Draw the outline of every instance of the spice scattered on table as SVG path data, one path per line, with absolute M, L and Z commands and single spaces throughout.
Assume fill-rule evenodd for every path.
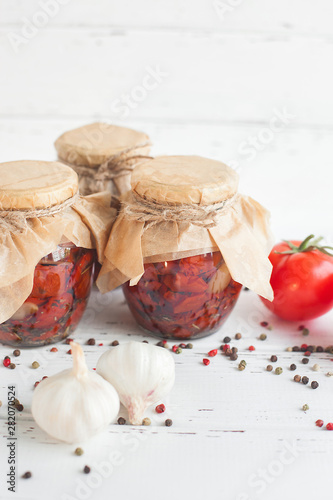
M 329 423 L 326 425 L 326 429 L 331 431 L 332 429 L 333 431 L 333 423 Z
M 277 362 L 278 359 L 276 355 L 272 355 L 270 359 L 272 363 L 273 362 Z
M 236 333 L 235 335 L 235 339 L 238 340 L 240 340 L 242 337 L 241 333 Z
M 326 376 L 330 377 L 333 376 L 333 372 L 330 371 L 326 373 Z
M 303 358 L 302 361 L 303 364 L 308 364 L 309 363 L 309 359 L 307 358 Z
M 76 448 L 74 453 L 76 454 L 74 455 L 81 456 L 85 453 L 84 452 L 83 449 L 79 447 L 77 448 Z
M 291 371 L 295 371 L 297 368 L 296 363 L 295 365 L 294 363 L 290 365 L 290 369 Z
M 309 405 L 308 404 L 304 404 L 302 408 L 304 412 L 305 411 L 308 411 L 309 409 Z
M 288 352 L 292 352 L 293 350 L 293 348 L 291 347 L 287 347 L 286 350 Z
M 90 338 L 89 340 L 88 338 L 87 345 L 95 346 L 94 345 L 96 344 L 96 340 L 94 338 Z
M 15 369 L 16 367 L 17 366 L 13 363 L 10 363 L 8 368 L 11 369 Z
M 308 336 L 310 332 L 308 328 L 303 328 L 302 331 L 302 335 L 304 336 Z
M 13 355 L 16 357 L 20 356 L 21 352 L 19 349 L 15 349 L 13 352 Z
M 6 356 L 3 361 L 3 365 L 6 367 L 9 367 L 10 363 L 11 365 L 11 361 L 10 358 L 7 356 Z
M 255 351 L 255 347 L 252 345 L 251 346 L 250 345 L 248 349 L 250 352 Z
M 206 358 L 203 358 L 203 364 L 207 366 L 210 364 L 210 360 Z
M 192 343 L 188 343 L 186 346 L 187 349 L 193 349 L 193 344 Z
M 150 418 L 147 417 L 143 419 L 142 424 L 142 425 L 147 426 L 151 425 L 151 421 Z
M 223 340 L 224 343 L 227 344 L 231 341 L 231 338 L 228 336 L 226 336 Z
M 64 343 L 68 345 L 72 342 L 73 342 L 73 339 L 71 338 L 67 338 Z
M 294 381 L 297 382 L 301 382 L 301 376 L 299 375 L 295 375 L 294 377 Z
M 116 340 L 112 342 L 111 345 L 112 346 L 118 346 L 119 345 L 119 341 Z
M 35 369 L 39 368 L 40 366 L 40 364 L 36 361 L 35 360 L 32 364 L 32 368 Z
M 323 427 L 324 423 L 323 420 L 319 419 L 316 421 L 316 426 L 321 427 Z
M 317 364 L 314 364 L 312 368 L 314 372 L 315 370 L 316 372 L 320 371 L 320 367 L 319 364 L 315 363 Z
M 177 348 L 174 352 L 177 354 L 181 354 L 182 352 L 182 348 L 181 347 L 177 347 Z
M 307 376 L 303 376 L 302 379 L 302 383 L 305 385 L 307 385 L 309 381 L 309 378 Z
M 266 369 L 269 373 L 270 372 L 273 370 L 273 366 L 271 365 L 267 365 Z
M 278 375 L 282 374 L 283 370 L 282 367 L 278 367 L 275 369 L 275 373 Z
M 260 335 L 259 338 L 262 342 L 263 341 L 267 339 L 267 335 L 263 333 L 263 334 Z
M 28 471 L 26 472 L 22 475 L 23 480 L 24 479 L 28 479 L 32 477 L 32 473 L 30 471 Z
M 71 349 L 67 351 L 67 354 L 71 355 L 72 354 L 72 350 Z
M 218 351 L 217 349 L 214 349 L 208 352 L 208 356 L 212 357 L 216 356 Z
M 166 419 L 165 422 L 165 426 L 169 427 L 172 426 L 173 422 L 171 419 Z
M 157 405 L 155 409 L 156 413 L 160 414 L 165 412 L 166 409 L 164 404 L 161 404 Z
M 85 474 L 89 474 L 91 472 L 91 468 L 90 467 L 86 465 L 83 470 L 83 471 Z
M 117 421 L 119 425 L 125 425 L 126 423 L 126 419 L 122 417 L 119 417 Z
M 268 327 L 268 325 L 269 325 L 267 321 L 262 321 L 261 323 L 260 321 L 260 326 L 264 327 Z
M 317 389 L 319 387 L 319 383 L 316 381 L 312 381 L 311 384 L 311 388 L 313 389 Z
M 241 371 L 243 371 L 246 367 L 247 364 L 245 360 L 241 360 L 238 366 L 238 369 Z

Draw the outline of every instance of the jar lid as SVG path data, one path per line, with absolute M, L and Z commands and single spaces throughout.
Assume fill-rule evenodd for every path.
M 129 148 L 142 145 L 147 146 L 147 142 L 149 142 L 149 138 L 145 133 L 123 127 L 97 122 L 68 131 L 63 134 L 56 140 L 55 145 L 59 159 L 75 165 L 86 165 L 95 167 L 101 164 L 112 156 Z M 137 155 L 139 147 L 133 153 L 129 152 L 128 156 Z
M 0 191 L 0 210 L 18 210 L 41 209 L 48 208 L 62 203 L 76 194 L 78 190 L 78 177 L 74 170 L 69 167 L 58 162 L 50 162 L 25 160 L 23 161 L 17 161 L 0 163 L 0 176 L 1 180 Z
M 161 156 L 140 164 L 134 168 L 132 176 L 132 191 L 143 198 L 160 203 L 208 205 L 221 202 L 230 198 L 238 191 L 238 173 L 221 162 L 197 156 Z

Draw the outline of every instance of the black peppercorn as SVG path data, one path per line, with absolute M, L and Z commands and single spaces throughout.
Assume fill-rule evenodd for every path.
M 83 471 L 85 474 L 89 474 L 91 472 L 91 468 L 90 467 L 86 465 L 83 470 Z
M 276 362 L 278 359 L 276 355 L 272 355 L 270 359 L 272 363 L 273 362 Z
M 309 381 L 309 378 L 305 376 L 303 376 L 302 379 L 302 383 L 305 385 L 307 385 Z
M 165 422 L 165 426 L 169 427 L 172 426 L 173 422 L 171 419 L 166 419 Z
M 290 366 L 290 370 L 293 371 L 297 369 L 295 368 L 297 368 L 295 364 L 291 364 Z
M 92 346 L 96 344 L 96 342 L 94 338 L 90 338 L 87 342 L 87 345 L 91 345 Z
M 231 338 L 228 336 L 226 336 L 223 340 L 224 343 L 227 344 L 231 341 Z
M 312 389 L 317 389 L 319 385 L 320 384 L 316 381 L 312 381 L 311 386 Z
M 17 349 L 13 351 L 13 355 L 16 357 L 20 356 L 21 353 L 19 349 Z
M 25 472 L 22 476 L 22 478 L 27 479 L 31 478 L 32 477 L 32 473 L 29 471 Z
M 119 417 L 117 422 L 118 422 L 119 425 L 125 425 L 126 423 L 126 419 L 122 417 Z
M 308 364 L 309 363 L 309 359 L 307 358 L 303 358 L 302 361 L 303 364 Z
M 111 345 L 112 346 L 118 346 L 119 344 L 120 343 L 116 340 L 112 342 Z

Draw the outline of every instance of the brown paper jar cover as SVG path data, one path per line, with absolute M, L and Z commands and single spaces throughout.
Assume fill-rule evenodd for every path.
M 79 175 L 80 192 L 84 195 L 106 190 L 113 194 L 118 195 L 130 190 L 131 171 L 134 164 L 138 163 L 141 156 L 148 156 L 150 149 L 150 141 L 148 135 L 142 132 L 119 126 L 97 122 L 65 132 L 54 142 L 58 155 L 58 159 L 71 166 Z M 114 162 L 110 161 L 110 166 L 107 170 L 114 178 L 98 179 L 99 169 L 111 158 L 120 159 L 125 169 L 118 167 L 114 167 Z
M 268 258 L 273 242 L 269 226 L 269 212 L 252 198 L 238 193 L 238 174 L 224 163 L 195 156 L 163 156 L 141 164 L 134 169 L 132 177 L 132 192 L 122 195 L 122 208 L 113 227 L 105 251 L 104 263 L 97 281 L 100 290 L 104 293 L 128 281 L 136 285 L 144 271 L 143 263 L 169 261 L 216 251 L 220 251 L 233 279 L 272 301 L 273 293 L 270 285 L 271 265 Z
M 106 192 L 81 198 L 78 193 L 78 178 L 76 173 L 69 167 L 57 162 L 26 161 L 0 163 L 0 277 L 0 324 L 10 318 L 21 306 L 30 294 L 33 284 L 34 269 L 40 260 L 55 249 L 60 242 L 69 241 L 80 247 L 97 250 L 98 260 L 102 262 L 107 239 L 116 215 L 116 210 L 111 207 L 111 194 Z

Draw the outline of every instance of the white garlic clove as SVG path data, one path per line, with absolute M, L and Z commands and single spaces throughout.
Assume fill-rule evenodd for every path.
M 157 402 L 167 395 L 171 390 L 174 384 L 175 378 L 175 365 L 174 358 L 167 349 L 145 343 L 132 341 L 128 343 L 119 345 L 104 353 L 100 358 L 97 364 L 97 372 L 115 387 L 122 403 L 128 410 L 130 423 L 136 425 L 141 425 L 145 410 L 149 406 Z
M 120 404 L 118 394 L 111 384 L 95 372 L 88 370 L 81 346 L 76 343 L 70 342 L 73 359 L 73 368 L 61 372 L 42 381 L 35 389 L 32 402 L 32 415 L 39 426 L 52 437 L 68 443 L 74 443 L 83 442 L 104 429 L 115 420 L 118 414 Z

